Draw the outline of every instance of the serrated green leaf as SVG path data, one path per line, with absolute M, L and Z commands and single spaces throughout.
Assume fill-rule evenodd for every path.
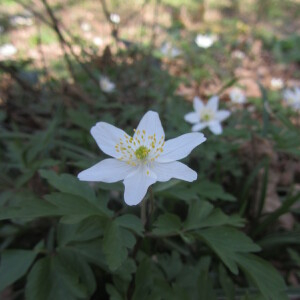
M 285 288 L 285 284 L 283 279 L 280 275 L 272 265 L 266 261 L 252 254 L 238 253 L 235 256 L 235 260 L 244 273 L 246 273 L 264 296 L 267 299 L 284 299 L 288 300 L 288 297 L 284 294 Z
M 133 231 L 137 234 L 141 236 L 143 235 L 144 228 L 140 219 L 134 215 L 125 214 L 127 215 L 123 215 L 115 219 L 119 226 L 129 229 Z
M 176 215 L 169 213 L 165 213 L 167 214 L 160 215 L 153 225 L 154 227 L 153 233 L 157 235 L 166 235 L 175 233 L 179 231 L 181 227 L 181 222 L 180 218 Z
M 82 283 L 80 279 L 80 274 L 78 274 L 64 261 L 57 255 L 56 256 L 46 257 L 39 260 L 32 268 L 28 276 L 25 292 L 26 298 L 28 300 L 34 300 L 39 299 L 50 300 L 54 299 L 59 300 L 76 300 L 82 298 L 88 298 L 89 293 L 86 287 Z
M 86 199 L 91 202 L 95 203 L 97 200 L 94 192 L 89 186 L 86 182 L 79 181 L 79 179 L 69 174 L 63 174 L 59 175 L 53 171 L 44 170 L 40 170 L 39 172 L 40 176 L 48 181 L 48 183 L 61 192 L 81 197 L 82 198 Z
M 252 242 L 252 240 L 240 231 L 233 228 L 227 227 L 215 227 L 211 228 L 198 231 L 197 234 L 212 249 L 222 260 L 226 266 L 230 269 L 233 274 L 238 274 L 238 269 L 235 260 L 236 254 L 243 252 L 255 252 L 260 250 L 260 247 Z
M 195 200 L 191 203 L 189 208 L 189 212 L 186 220 L 184 223 L 183 228 L 186 230 L 191 230 L 198 229 L 206 227 L 218 226 L 223 225 L 230 225 L 234 226 L 239 227 L 243 226 L 244 220 L 238 216 L 228 216 L 223 213 L 220 209 L 214 209 L 213 205 L 206 201 Z
M 0 276 L 0 292 L 6 287 L 13 283 L 25 275 L 38 253 L 34 251 L 26 250 L 6 250 L 1 253 Z
M 128 252 L 124 243 L 124 240 L 126 244 L 126 237 L 125 239 L 123 235 L 122 237 L 122 232 L 119 226 L 116 221 L 113 221 L 108 224 L 104 234 L 103 244 L 102 245 L 103 253 L 105 254 L 106 260 L 110 269 L 113 271 L 119 268 L 126 259 L 128 254 Z

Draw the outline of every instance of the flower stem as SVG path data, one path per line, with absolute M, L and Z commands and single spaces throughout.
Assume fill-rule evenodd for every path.
M 145 198 L 141 203 L 141 220 L 143 225 L 145 226 L 147 222 L 147 198 Z

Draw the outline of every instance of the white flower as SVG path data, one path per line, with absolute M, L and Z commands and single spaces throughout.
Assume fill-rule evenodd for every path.
M 103 41 L 101 37 L 94 37 L 93 39 L 93 43 L 97 46 L 101 46 L 103 43 Z
M 177 161 L 185 157 L 197 146 L 207 140 L 202 133 L 191 133 L 185 134 L 171 140 L 165 141 L 165 134 L 158 113 L 149 110 L 143 117 L 134 133 L 133 138 L 124 132 L 124 131 L 104 122 L 99 122 L 91 129 L 91 133 L 100 148 L 104 153 L 113 157 L 101 161 L 90 168 L 78 174 L 79 179 L 85 181 L 99 181 L 110 183 L 123 180 L 125 188 L 124 199 L 127 205 L 136 205 L 141 202 L 147 192 L 148 187 L 158 181 L 164 182 L 174 178 L 191 182 L 197 179 L 197 173 L 182 163 Z
M 240 104 L 244 104 L 246 102 L 246 98 L 245 94 L 242 90 L 238 88 L 235 88 L 231 90 L 229 96 L 230 94 L 230 98 L 233 103 Z
M 111 22 L 116 23 L 114 24 L 119 24 L 121 19 L 120 20 L 120 16 L 118 14 L 112 13 L 111 15 L 110 13 L 110 18 Z
M 172 46 L 172 44 L 168 42 L 163 44 L 160 50 L 162 54 L 169 57 L 174 58 L 180 55 L 181 55 L 181 50 L 177 48 Z
M 109 93 L 113 92 L 115 88 L 115 85 L 112 81 L 111 82 L 109 78 L 105 76 L 101 76 L 99 82 L 99 83 L 101 90 L 107 93 Z
M 29 26 L 33 25 L 33 21 L 32 17 L 28 16 L 15 15 L 10 18 L 10 24 L 13 26 Z
M 245 58 L 246 57 L 245 53 L 239 50 L 234 50 L 232 53 L 232 57 L 234 58 L 241 59 L 241 60 Z
M 89 23 L 83 22 L 80 26 L 83 31 L 87 32 L 91 30 L 91 25 Z
M 292 89 L 288 89 L 284 91 L 283 95 L 284 99 L 288 105 L 292 107 L 297 110 L 300 110 L 300 88 L 294 88 L 294 90 Z
M 195 43 L 196 43 L 198 47 L 202 48 L 206 48 L 204 49 L 211 47 L 216 40 L 217 40 L 217 36 L 213 35 L 207 35 L 198 34 L 195 39 Z
M 274 90 L 278 90 L 283 88 L 284 84 L 282 79 L 280 78 L 272 78 L 271 81 L 271 86 Z
M 215 134 L 217 135 L 222 133 L 222 129 L 221 122 L 230 116 L 230 112 L 227 110 L 218 110 L 218 106 L 219 98 L 216 96 L 212 96 L 209 100 L 206 105 L 203 103 L 199 97 L 195 97 L 193 102 L 194 110 L 196 111 L 186 114 L 184 117 L 185 120 L 190 123 L 193 124 L 192 131 L 199 131 L 207 127 Z
M 14 56 L 12 55 L 16 54 L 17 50 L 15 46 L 11 44 L 4 44 L 4 45 L 0 47 L 0 55 L 7 56 Z

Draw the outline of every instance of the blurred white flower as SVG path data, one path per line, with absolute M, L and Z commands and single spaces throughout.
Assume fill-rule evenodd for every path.
M 112 81 L 111 82 L 109 78 L 105 76 L 101 76 L 99 82 L 99 83 L 101 90 L 107 93 L 109 93 L 113 92 L 115 88 L 115 85 Z
M 173 47 L 171 43 L 167 42 L 165 43 L 164 43 L 160 49 L 161 53 L 166 56 L 173 58 L 177 57 L 178 56 L 182 54 L 181 50 L 175 47 Z
M 199 131 L 207 127 L 209 128 L 211 132 L 217 135 L 222 133 L 222 129 L 221 122 L 228 118 L 230 116 L 230 112 L 227 110 L 218 110 L 219 99 L 218 96 L 214 96 L 209 99 L 206 106 L 199 97 L 195 97 L 193 102 L 194 112 L 191 112 L 185 115 L 184 118 L 188 123 L 194 124 L 191 131 Z
M 300 86 L 299 88 L 289 89 L 285 90 L 283 94 L 283 97 L 287 104 L 297 110 L 300 110 Z
M 111 22 L 116 23 L 114 24 L 119 24 L 121 19 L 119 15 L 114 13 L 112 13 L 111 15 L 110 13 L 110 18 Z
M 103 43 L 103 42 L 102 38 L 98 37 L 94 37 L 93 39 L 93 43 L 97 46 L 101 46 Z
M 246 55 L 245 54 L 245 53 L 239 50 L 234 50 L 232 53 L 232 57 L 235 58 L 240 59 L 244 59 Z
M 244 92 L 239 88 L 233 88 L 230 92 L 230 98 L 232 102 L 238 104 L 242 104 L 246 103 L 246 96 Z
M 190 133 L 165 141 L 165 134 L 158 113 L 149 110 L 143 117 L 140 122 L 132 138 L 122 130 L 114 126 L 104 122 L 97 123 L 91 130 L 91 134 L 102 151 L 113 158 L 104 159 L 90 168 L 79 173 L 78 178 L 83 181 L 98 181 L 111 183 L 123 180 L 125 188 L 124 198 L 126 205 L 137 205 L 142 201 L 146 194 L 149 186 L 158 181 L 165 182 L 173 178 L 191 182 L 197 179 L 197 173 L 182 163 L 177 161 L 182 159 L 188 155 L 197 146 L 204 142 L 206 139 L 202 133 Z
M 280 78 L 272 78 L 271 81 L 271 88 L 275 90 L 278 90 L 283 88 L 284 84 L 283 80 Z
M 195 39 L 195 43 L 196 43 L 198 47 L 202 48 L 206 48 L 204 49 L 211 47 L 217 39 L 217 37 L 216 35 L 212 35 L 204 34 L 206 35 L 198 34 Z
M 0 47 L 0 55 L 8 57 L 8 56 L 12 56 L 17 53 L 17 49 L 14 45 L 10 44 L 5 44 L 1 46 Z
M 80 26 L 83 31 L 87 32 L 91 30 L 91 25 L 89 23 L 83 22 Z
M 13 26 L 29 26 L 33 25 L 33 21 L 32 17 L 28 16 L 14 15 L 16 16 L 11 17 L 10 20 L 10 24 Z

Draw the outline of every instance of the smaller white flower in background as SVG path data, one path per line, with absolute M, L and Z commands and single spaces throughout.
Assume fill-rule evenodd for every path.
M 83 22 L 80 26 L 83 31 L 87 32 L 91 30 L 91 25 L 89 23 Z
M 165 43 L 164 43 L 160 49 L 161 53 L 166 56 L 173 58 L 177 57 L 178 56 L 182 54 L 181 50 L 175 47 L 173 47 L 171 43 L 167 42 Z
M 0 47 L 0 55 L 5 56 L 5 57 L 12 56 L 17 53 L 17 49 L 14 45 L 10 44 L 5 44 L 1 46 Z
M 238 104 L 242 104 L 246 103 L 246 96 L 244 92 L 239 88 L 233 88 L 230 92 L 230 94 L 229 95 L 232 102 Z
M 216 35 L 212 35 L 204 34 L 206 35 L 198 34 L 195 39 L 195 43 L 196 43 L 198 47 L 207 49 L 208 48 L 212 46 L 217 39 L 217 37 Z
M 272 78 L 271 81 L 271 88 L 275 90 L 278 90 L 283 88 L 284 84 L 283 80 L 280 78 Z
M 119 24 L 121 20 L 120 16 L 118 14 L 112 13 L 110 15 L 110 19 L 112 23 L 117 24 Z
M 207 127 L 209 128 L 211 132 L 217 135 L 222 133 L 222 129 L 221 122 L 228 118 L 230 115 L 230 111 L 226 110 L 218 110 L 219 100 L 218 96 L 214 96 L 209 99 L 206 106 L 199 97 L 195 97 L 193 101 L 194 112 L 191 112 L 185 115 L 184 118 L 189 123 L 193 124 L 192 131 L 199 131 Z
M 29 26 L 33 25 L 33 21 L 32 17 L 28 16 L 15 15 L 10 18 L 10 24 L 13 26 Z
M 115 83 L 112 82 L 109 78 L 105 76 L 101 76 L 99 82 L 100 87 L 103 92 L 110 93 L 114 91 L 115 89 Z
M 146 194 L 149 186 L 158 181 L 165 182 L 173 178 L 191 182 L 197 179 L 197 173 L 182 163 L 177 161 L 182 159 L 188 155 L 197 146 L 207 140 L 202 133 L 190 133 L 165 141 L 165 134 L 158 113 L 149 110 L 143 117 L 140 122 L 132 137 L 123 131 L 110 124 L 103 122 L 97 123 L 91 130 L 91 134 L 100 148 L 104 153 L 113 157 L 101 161 L 88 169 L 81 172 L 78 175 L 79 180 L 86 181 L 98 181 L 111 183 L 123 180 L 125 188 L 124 197 L 126 204 L 131 205 L 137 205 L 142 201 Z
M 292 107 L 297 110 L 300 110 L 300 86 L 298 89 L 297 87 L 293 89 L 288 89 L 284 91 L 283 95 L 284 99 L 288 105 Z
M 97 46 L 101 46 L 103 43 L 103 41 L 101 37 L 94 37 L 93 39 L 93 43 Z
M 240 59 L 240 60 L 245 58 L 246 57 L 245 53 L 239 50 L 234 50 L 232 53 L 232 57 L 235 58 Z

